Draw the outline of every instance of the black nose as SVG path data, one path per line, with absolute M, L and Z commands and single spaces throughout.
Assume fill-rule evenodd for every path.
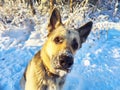
M 65 69 L 70 68 L 73 64 L 73 58 L 74 57 L 70 56 L 61 55 L 60 58 L 59 62 L 61 67 Z

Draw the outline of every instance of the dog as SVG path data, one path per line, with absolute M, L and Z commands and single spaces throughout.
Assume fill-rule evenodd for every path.
M 60 13 L 57 8 L 54 8 L 51 13 L 47 29 L 48 31 L 47 39 L 40 51 L 37 52 L 28 65 L 25 72 L 23 77 L 21 81 L 22 87 L 26 90 L 62 90 L 67 74 L 71 71 L 74 61 L 74 54 L 75 54 L 77 50 L 81 48 L 83 42 L 85 42 L 87 38 L 91 31 L 92 27 L 92 21 L 90 21 L 84 25 L 79 28 L 74 30 L 72 29 L 67 28 L 62 22 L 61 18 Z

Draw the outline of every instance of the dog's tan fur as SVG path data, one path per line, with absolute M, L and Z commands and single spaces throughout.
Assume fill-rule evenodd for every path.
M 91 30 L 92 26 L 92 22 L 89 22 L 83 26 L 78 29 L 75 30 L 69 29 L 63 24 L 62 25 L 61 17 L 59 12 L 55 7 L 52 12 L 48 26 L 48 38 L 42 48 L 33 58 L 29 64 L 24 75 L 26 75 L 22 78 L 22 82 L 21 83 L 25 89 L 26 90 L 61 90 L 65 81 L 65 79 L 66 75 L 71 68 L 72 64 L 72 62 L 68 64 L 66 63 L 70 61 L 69 60 L 65 63 L 62 63 L 62 67 L 59 63 L 59 58 L 64 58 L 61 56 L 65 54 L 67 58 L 70 57 L 74 58 L 73 57 L 73 56 L 77 50 L 81 47 L 82 43 L 85 41 Z M 68 67 L 64 66 L 64 64 L 69 65 Z M 59 67 L 63 69 L 58 69 L 55 67 Z M 69 53 L 67 52 L 68 50 L 69 52 Z M 24 86 L 25 83 L 25 88 Z M 65 59 L 61 59 L 63 60 Z

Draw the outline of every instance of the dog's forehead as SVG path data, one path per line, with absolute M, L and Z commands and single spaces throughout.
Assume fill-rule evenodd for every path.
M 79 38 L 79 36 L 78 32 L 72 29 L 67 29 L 66 32 L 66 36 L 72 40 L 72 39 L 77 38 L 75 39 Z
M 67 38 L 72 38 L 70 39 L 75 38 L 79 38 L 79 34 L 76 30 L 67 28 L 65 27 L 58 27 L 56 31 L 55 29 L 55 32 L 53 34 L 54 38 L 56 36 L 63 36 Z

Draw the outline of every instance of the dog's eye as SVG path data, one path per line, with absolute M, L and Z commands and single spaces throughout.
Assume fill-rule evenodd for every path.
M 74 50 L 76 50 L 78 48 L 78 44 L 76 39 L 73 39 L 72 44 L 71 45 Z
M 54 42 L 57 44 L 58 44 L 62 43 L 64 39 L 62 38 L 64 37 L 60 37 L 58 36 L 54 38 Z

